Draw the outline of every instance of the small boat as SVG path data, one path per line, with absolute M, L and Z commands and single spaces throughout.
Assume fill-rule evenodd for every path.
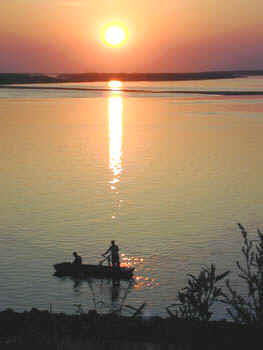
M 68 262 L 59 263 L 54 265 L 55 271 L 55 275 L 60 277 L 64 276 L 83 277 L 83 278 L 88 277 L 104 278 L 121 279 L 128 279 L 132 278 L 133 274 L 134 268 L 120 267 L 105 266 L 100 264 L 96 265 L 86 264 L 75 264 Z

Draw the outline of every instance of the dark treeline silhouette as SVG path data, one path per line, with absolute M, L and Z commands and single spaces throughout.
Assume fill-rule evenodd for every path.
M 38 74 L 18 73 L 0 73 L 0 85 L 3 84 L 21 84 L 42 83 L 54 83 L 59 82 L 61 81 L 54 76 L 51 76 L 43 74 Z
M 205 72 L 183 73 L 95 73 L 80 73 L 44 74 L 14 73 L 0 73 L 0 84 L 13 84 L 44 83 L 79 82 L 90 82 L 114 80 L 129 81 L 175 81 L 196 80 L 219 79 L 227 79 L 250 76 L 263 75 L 263 70 L 258 70 L 244 71 L 238 70 L 236 71 L 217 71 Z
M 110 80 L 133 81 L 173 81 L 196 80 L 221 79 L 243 77 L 251 75 L 263 75 L 263 70 L 260 71 L 223 71 L 207 72 L 185 73 L 94 73 L 72 74 L 62 74 L 58 75 L 58 78 L 67 81 L 81 82 L 90 81 L 106 81 Z

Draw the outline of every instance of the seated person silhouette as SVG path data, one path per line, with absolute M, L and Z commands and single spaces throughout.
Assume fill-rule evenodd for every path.
M 74 258 L 73 264 L 80 265 L 82 264 L 82 257 L 80 256 L 75 252 L 73 252 L 73 255 L 75 259 Z

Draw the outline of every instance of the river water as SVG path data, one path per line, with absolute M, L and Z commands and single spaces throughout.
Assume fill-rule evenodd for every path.
M 85 310 L 96 308 L 101 313 L 123 306 L 123 312 L 130 313 L 124 304 L 137 308 L 146 302 L 145 315 L 167 316 L 166 307 L 175 302 L 177 292 L 186 285 L 188 273 L 197 274 L 202 267 L 215 263 L 218 274 L 231 269 L 230 279 L 237 288 L 242 289 L 235 266 L 236 259 L 242 260 L 241 252 L 242 239 L 237 223 L 241 222 L 249 232 L 251 239 L 256 239 L 256 228 L 263 229 L 263 164 L 262 160 L 263 138 L 263 96 L 242 96 L 199 95 L 197 91 L 248 91 L 263 90 L 263 77 L 203 81 L 171 82 L 128 82 L 111 86 L 107 92 L 108 83 L 63 84 L 68 90 L 18 90 L 0 89 L 0 178 L 1 190 L 0 213 L 0 272 L 1 278 L 0 309 L 10 307 L 20 312 L 34 307 L 53 310 L 57 312 L 75 313 L 80 303 Z M 133 265 L 135 269 L 134 282 L 122 282 L 117 291 L 110 281 L 93 279 L 82 281 L 53 277 L 53 263 L 72 260 L 72 252 L 77 251 L 86 263 L 98 263 L 113 238 L 119 244 L 122 263 Z M 216 308 L 216 318 L 225 315 L 223 304 Z M 196 94 L 174 94 L 176 90 L 195 90 Z M 121 92 L 119 89 L 144 90 L 135 92 Z M 85 88 L 79 91 L 70 90 L 71 86 Z

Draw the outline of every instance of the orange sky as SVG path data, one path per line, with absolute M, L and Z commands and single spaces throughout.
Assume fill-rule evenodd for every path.
M 95 0 L 0 0 L 0 72 L 135 72 L 175 72 L 240 69 L 263 69 L 263 25 L 262 21 L 263 5 L 262 0 L 229 0 L 225 2 L 220 0 Z M 100 34 L 102 27 L 113 21 L 119 21 L 129 29 L 129 39 L 126 44 L 118 48 L 107 47 L 101 40 Z

